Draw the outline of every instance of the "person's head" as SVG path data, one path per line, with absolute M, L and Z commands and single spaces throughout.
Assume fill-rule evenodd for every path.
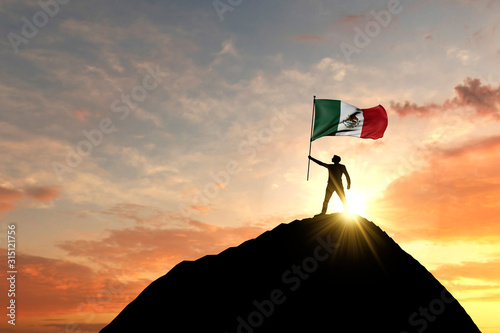
M 341 161 L 341 157 L 337 155 L 334 155 L 332 159 L 332 162 L 335 163 L 339 163 Z

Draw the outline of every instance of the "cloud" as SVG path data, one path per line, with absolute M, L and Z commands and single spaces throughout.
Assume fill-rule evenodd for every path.
M 166 218 L 170 217 L 169 214 L 155 207 L 147 206 L 136 204 L 124 203 L 120 203 L 106 210 L 94 211 L 100 214 L 107 215 L 112 215 L 118 217 L 122 219 L 126 219 L 131 220 L 138 224 L 147 224 L 158 225 L 166 223 Z
M 469 140 L 466 144 L 461 144 L 454 147 L 444 148 L 432 148 L 433 153 L 445 157 L 459 157 L 467 154 L 476 152 L 485 153 L 493 152 L 497 151 L 500 146 L 500 135 L 496 135 L 498 136 L 494 136 L 483 138 L 478 138 Z
M 9 211 L 15 208 L 16 207 L 12 204 L 15 202 L 19 201 L 23 196 L 22 192 L 19 191 L 14 189 L 10 189 L 3 187 L 0 186 L 0 212 L 4 212 Z
M 500 207 L 497 199 L 500 195 L 500 183 L 498 179 L 498 165 L 500 161 L 500 136 L 495 136 L 484 138 L 478 138 L 467 143 L 446 148 L 430 148 L 423 157 L 429 165 L 395 180 L 387 188 L 382 197 L 372 199 L 372 208 L 388 221 L 391 227 L 400 230 L 395 232 L 398 239 L 442 239 L 471 238 L 500 233 L 500 226 L 497 221 L 500 214 Z
M 9 188 L 0 187 L 0 200 L 4 200 L 11 201 L 19 200 L 22 196 L 22 194 L 20 191 L 16 190 L 8 189 Z
M 324 38 L 318 35 L 303 34 L 299 34 L 299 35 L 292 36 L 294 40 L 302 42 L 324 42 L 325 40 Z
M 75 110 L 73 111 L 73 115 L 80 121 L 85 121 L 85 118 L 88 116 L 90 116 L 90 112 L 87 110 L 83 109 L 81 110 Z
M 193 205 L 189 207 L 194 211 L 202 212 L 206 212 L 210 210 L 211 208 L 210 206 L 206 205 Z
M 44 203 L 49 202 L 59 196 L 59 186 L 36 186 L 34 187 L 28 187 L 24 189 L 24 191 L 28 197 L 34 198 L 36 200 Z
M 16 302 L 22 305 L 21 311 L 24 316 L 58 315 L 86 313 L 92 309 L 102 311 L 106 309 L 119 309 L 137 295 L 140 290 L 145 287 L 147 281 L 128 282 L 121 280 L 117 272 L 101 270 L 97 272 L 88 266 L 64 260 L 25 254 L 17 252 L 17 261 L 22 264 L 22 274 L 18 274 L 17 279 Z M 6 280 L 2 279 L 0 286 L 3 290 L 8 290 Z M 2 248 L 2 252 L 7 251 Z
M 123 269 L 132 277 L 145 276 L 152 278 L 165 273 L 176 264 L 184 260 L 195 260 L 204 255 L 218 253 L 230 246 L 234 246 L 244 241 L 257 236 L 266 229 L 254 226 L 220 227 L 194 220 L 187 220 L 185 226 L 167 229 L 155 227 L 136 226 L 128 228 L 108 230 L 108 235 L 100 239 L 66 241 L 57 245 L 71 256 L 85 258 L 93 262 L 101 264 L 105 267 L 123 265 Z
M 2 202 L 0 202 L 0 212 L 6 212 L 14 209 L 16 207 L 10 203 Z
M 59 195 L 59 186 L 33 186 L 27 187 L 23 189 L 11 189 L 0 186 L 0 213 L 9 211 L 14 209 L 17 207 L 13 204 L 27 197 L 35 200 L 39 202 L 45 203 L 49 202 L 55 198 Z
M 440 279 L 449 280 L 455 280 L 459 278 L 469 278 L 483 280 L 488 283 L 498 285 L 495 287 L 500 288 L 500 259 L 483 262 L 464 262 L 460 264 L 447 264 L 439 266 L 438 268 L 433 270 L 433 274 Z
M 344 15 L 334 23 L 333 29 L 335 30 L 338 29 L 351 30 L 355 28 L 357 26 L 361 25 L 366 21 L 367 17 L 365 14 L 354 15 L 352 14 L 350 15 Z
M 239 57 L 240 56 L 238 52 L 235 47 L 232 39 L 226 39 L 228 40 L 224 40 L 221 45 L 222 47 L 222 49 L 218 52 L 216 54 L 217 56 L 226 55 L 231 55 L 235 57 Z
M 494 87 L 489 84 L 483 84 L 480 79 L 467 77 L 463 83 L 458 85 L 454 88 L 456 96 L 454 98 L 446 100 L 443 104 L 430 103 L 419 106 L 418 104 L 407 101 L 400 103 L 391 102 L 391 108 L 402 117 L 409 115 L 415 115 L 419 117 L 432 117 L 443 111 L 456 112 L 456 108 L 470 108 L 473 112 L 472 116 L 490 117 L 497 121 L 500 120 L 500 85 Z
M 444 264 L 432 270 L 432 274 L 438 279 L 448 285 L 454 290 L 464 292 L 461 300 L 476 301 L 500 301 L 500 261 L 497 256 L 495 259 L 481 262 L 470 261 L 466 261 L 459 264 Z
M 81 333 L 93 333 L 98 332 L 109 323 L 108 322 L 104 323 L 89 323 L 91 324 L 83 323 L 78 323 L 77 326 L 72 326 L 72 324 L 68 325 L 69 324 L 44 324 L 42 329 L 46 329 L 48 333 L 49 332 L 69 332 L 73 331 Z M 17 331 L 14 333 L 24 333 L 24 332 Z M 26 333 L 30 333 L 34 331 L 28 331 Z M 40 329 L 40 326 L 37 328 Z

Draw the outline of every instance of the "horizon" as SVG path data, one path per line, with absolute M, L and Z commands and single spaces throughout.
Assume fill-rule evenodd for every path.
M 339 154 L 353 181 L 346 195 L 351 210 L 376 224 L 435 276 L 453 294 L 483 333 L 500 333 L 496 310 L 500 307 L 500 235 L 499 212 L 500 177 L 497 170 L 500 160 L 500 80 L 497 20 L 500 4 L 491 0 L 430 2 L 408 0 L 293 3 L 282 1 L 127 1 L 90 4 L 67 0 L 1 1 L 0 93 L 3 101 L 0 114 L 0 242 L 2 271 L 8 273 L 8 234 L 15 224 L 16 326 L 9 324 L 4 313 L 0 327 L 3 332 L 95 332 L 106 325 L 147 286 L 183 260 L 193 260 L 237 245 L 281 224 L 313 216 L 321 211 L 328 173 L 313 162 L 306 181 L 313 98 L 339 100 L 362 109 L 383 105 L 390 121 L 383 138 L 377 140 L 326 136 L 313 141 L 311 156 L 326 163 Z M 0 304 L 9 305 L 9 283 L 2 279 Z M 342 210 L 342 203 L 334 193 L 327 214 Z

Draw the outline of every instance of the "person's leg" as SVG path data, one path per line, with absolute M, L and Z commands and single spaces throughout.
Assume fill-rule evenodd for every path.
M 349 212 L 347 202 L 345 196 L 344 188 L 342 187 L 340 187 L 336 189 L 336 191 L 339 197 L 343 204 L 344 210 L 344 212 Z
M 327 186 L 325 193 L 325 196 L 324 200 L 321 214 L 326 214 L 327 209 L 329 201 L 333 193 L 333 189 L 331 186 Z

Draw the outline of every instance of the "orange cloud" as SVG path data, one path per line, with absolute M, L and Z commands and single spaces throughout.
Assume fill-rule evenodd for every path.
M 74 117 L 80 121 L 85 121 L 85 118 L 88 116 L 90 116 L 90 112 L 87 110 L 83 109 L 81 110 L 74 110 L 73 113 Z
M 22 269 L 17 276 L 16 285 L 20 287 L 16 291 L 16 302 L 23 305 L 19 307 L 19 317 L 61 315 L 89 316 L 91 312 L 97 313 L 109 310 L 114 311 L 122 307 L 129 302 L 146 286 L 149 281 L 141 280 L 134 282 L 123 281 L 117 273 L 108 270 L 96 271 L 87 266 L 65 260 L 47 258 L 43 257 L 17 253 L 17 261 L 22 264 Z M 7 279 L 1 279 L 0 286 L 1 290 L 8 290 Z M 4 265 L 2 269 L 5 273 L 6 269 Z M 3 253 L 7 249 L 1 249 Z
M 469 140 L 467 144 L 445 149 L 439 148 L 434 148 L 432 151 L 437 154 L 442 156 L 449 157 L 457 157 L 468 154 L 472 152 L 477 152 L 477 151 L 486 153 L 493 152 L 500 148 L 500 135 L 490 137 L 477 139 L 473 140 Z
M 497 286 L 491 286 L 494 288 L 500 288 L 500 258 L 495 260 L 486 262 L 464 262 L 460 264 L 448 264 L 439 266 L 437 269 L 433 270 L 433 274 L 440 279 L 449 280 L 453 280 L 459 277 L 471 278 L 489 281 L 491 283 Z M 479 289 L 478 286 L 475 287 Z
M 15 207 L 15 206 L 9 203 L 4 202 L 0 202 L 0 212 L 6 212 L 14 209 Z
M 0 323 L 0 331 L 5 332 L 53 332 L 56 327 L 62 332 L 69 323 L 76 323 L 73 331 L 84 332 L 95 332 L 104 327 L 106 323 L 100 323 L 102 318 L 101 314 L 112 313 L 117 313 L 138 295 L 151 282 L 141 278 L 131 282 L 124 280 L 121 270 L 94 270 L 87 266 L 65 260 L 55 259 L 24 254 L 18 252 L 15 259 L 22 265 L 16 277 L 16 303 L 18 304 L 17 313 L 18 321 L 14 330 L 9 330 L 10 325 L 5 322 Z M 10 290 L 4 277 L 0 282 L 0 290 Z M 3 272 L 8 271 L 3 262 L 0 266 Z M 7 249 L 3 248 L 0 252 L 5 253 Z
M 14 189 L 8 189 L 0 186 L 0 212 L 4 212 L 9 211 L 15 208 L 14 204 L 13 203 L 21 199 L 23 196 L 22 192 L 19 191 Z
M 59 193 L 59 188 L 56 186 L 39 186 L 35 187 L 29 187 L 25 188 L 24 193 L 25 191 L 26 195 L 37 200 L 37 201 L 45 203 L 45 202 L 49 202 L 55 198 L 58 197 Z
M 165 223 L 166 219 L 170 217 L 170 215 L 164 212 L 159 209 L 152 207 L 135 204 L 125 203 L 120 203 L 106 210 L 96 211 L 97 213 L 107 215 L 113 215 L 122 218 L 131 220 L 139 224 L 156 224 L 156 225 Z
M 210 210 L 211 208 L 210 206 L 206 205 L 192 205 L 191 208 L 193 211 L 204 212 L 206 212 Z
M 261 234 L 265 229 L 252 226 L 230 227 L 220 227 L 192 220 L 188 220 L 185 227 L 167 229 L 155 227 L 136 226 L 122 229 L 109 230 L 107 236 L 96 240 L 85 240 L 67 241 L 58 245 L 70 255 L 85 258 L 108 267 L 114 265 L 123 265 L 123 270 L 132 276 L 143 270 L 153 276 L 158 276 L 165 273 L 176 264 L 184 260 L 195 260 L 206 254 L 216 254 L 231 246 L 238 245 L 242 242 Z
M 485 117 L 491 117 L 496 120 L 500 120 L 500 85 L 494 87 L 488 84 L 484 86 L 479 79 L 467 77 L 462 84 L 458 84 L 455 88 L 456 97 L 447 100 L 442 104 L 431 103 L 419 106 L 415 103 L 410 103 L 408 100 L 403 103 L 397 103 L 391 102 L 391 108 L 395 110 L 400 116 L 415 115 L 421 117 L 427 117 L 432 116 L 438 111 L 450 111 L 454 109 L 468 107 L 472 108 L 474 115 Z
M 43 203 L 48 202 L 57 197 L 59 193 L 59 187 L 55 186 L 43 186 L 27 187 L 22 190 L 16 189 L 11 189 L 5 188 L 0 186 L 0 212 L 6 212 L 12 210 L 16 208 L 14 203 L 26 197 L 32 198 L 38 201 Z
M 67 332 L 90 333 L 95 333 L 100 331 L 104 327 L 109 323 L 107 322 L 105 323 L 93 323 L 89 324 L 85 323 L 71 324 L 43 324 L 43 328 L 39 326 L 37 328 L 37 333 L 41 333 L 48 332 L 46 333 L 59 332 Z M 39 332 L 40 327 L 41 328 L 47 331 Z M 25 333 L 31 333 L 35 330 L 27 331 Z M 12 333 L 23 333 L 25 332 L 19 331 L 18 331 Z
M 441 281 L 446 281 L 447 284 L 452 284 L 454 290 L 467 292 L 463 298 L 465 300 L 496 301 L 500 301 L 500 259 L 497 258 L 486 262 L 464 262 L 460 264 L 448 264 L 442 265 L 432 271 L 434 276 Z M 480 284 L 455 283 L 455 281 L 463 279 L 473 279 L 473 281 L 481 281 Z
M 500 184 L 498 176 L 498 166 L 500 162 L 500 135 L 491 138 L 477 139 L 459 147 L 453 147 L 446 149 L 433 149 L 429 151 L 428 162 L 430 166 L 397 179 L 388 186 L 382 198 L 373 199 L 371 203 L 371 209 L 390 221 L 389 226 L 400 231 L 395 231 L 398 241 L 403 239 L 470 238 L 500 234 L 500 226 L 497 221 L 500 214 L 500 206 L 497 201 L 500 196 Z
M 334 30 L 339 28 L 343 29 L 348 30 L 354 29 L 355 27 L 360 25 L 364 23 L 366 19 L 366 15 L 344 15 L 334 23 Z
M 68 308 L 76 308 L 78 296 L 80 294 L 80 299 L 84 299 L 84 294 L 89 294 L 92 289 L 92 282 L 94 275 L 91 269 L 85 266 L 65 261 L 28 255 L 19 255 L 18 260 L 23 263 L 22 275 L 19 276 L 19 284 L 23 284 L 23 288 L 19 288 L 18 301 L 24 305 L 21 310 L 26 314 L 59 313 L 66 313 Z M 53 299 L 49 301 L 51 293 L 53 295 Z M 70 297 L 73 294 L 75 298 Z
M 491 27 L 483 27 L 473 33 L 471 37 L 468 40 L 472 45 L 473 46 L 477 47 L 479 45 L 485 45 L 489 43 L 491 43 L 495 40 L 497 33 L 497 26 L 493 26 Z
M 302 42 L 322 42 L 326 40 L 323 37 L 316 35 L 300 34 L 302 35 L 296 35 L 292 38 L 294 38 L 294 40 Z

